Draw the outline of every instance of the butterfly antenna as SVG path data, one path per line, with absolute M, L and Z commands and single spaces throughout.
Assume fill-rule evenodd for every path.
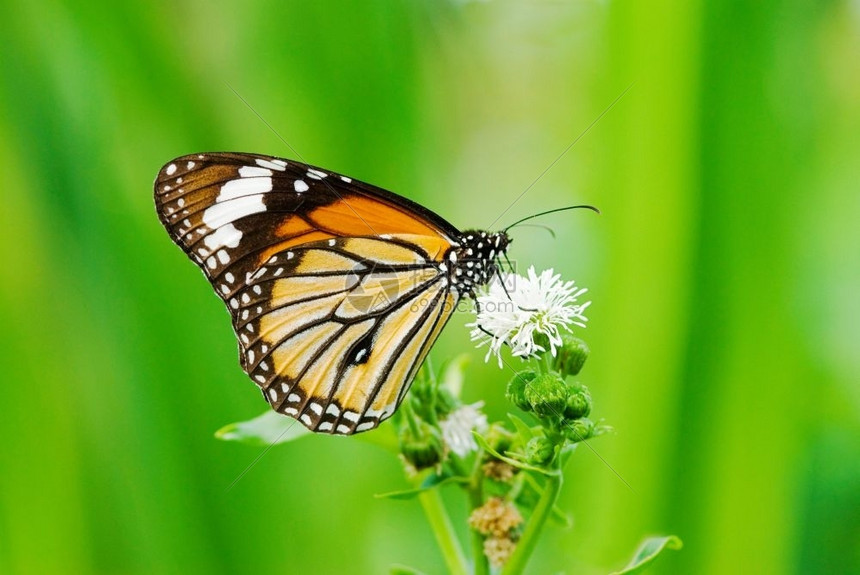
M 601 212 L 596 207 L 589 205 L 576 205 L 574 206 L 569 206 L 561 208 L 558 208 L 542 212 L 529 216 L 515 222 L 503 229 L 505 232 L 518 225 L 526 221 L 542 216 L 558 212 L 576 209 L 589 209 L 599 214 Z
M 554 240 L 557 237 L 554 229 L 547 225 L 534 223 L 530 223 L 528 224 L 521 224 L 520 227 L 534 227 L 543 229 L 550 233 Z

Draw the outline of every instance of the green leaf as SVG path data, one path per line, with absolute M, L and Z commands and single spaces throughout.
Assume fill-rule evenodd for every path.
M 388 492 L 374 495 L 377 498 L 384 498 L 400 500 L 406 500 L 414 498 L 423 492 L 446 484 L 455 483 L 468 483 L 468 479 L 457 476 L 441 476 L 434 473 L 430 475 L 423 481 L 419 487 L 411 489 Z
M 503 455 L 494 450 L 482 436 L 476 432 L 472 432 L 478 444 L 489 453 L 493 455 L 494 457 L 507 463 L 510 465 L 519 469 L 536 472 L 545 475 L 554 475 L 554 472 L 549 471 L 539 467 L 531 465 Z
M 460 398 L 464 377 L 466 367 L 470 361 L 470 356 L 467 354 L 460 354 L 447 363 L 441 376 L 441 384 L 449 389 L 456 398 Z
M 513 414 L 509 413 L 507 415 L 522 438 L 524 444 L 534 437 L 535 433 L 533 429 L 529 426 L 520 418 Z
M 424 573 L 414 568 L 408 566 L 397 564 L 391 565 L 390 575 L 425 575 Z
M 261 445 L 266 446 L 288 442 L 310 435 L 310 431 L 294 419 L 282 415 L 268 409 L 265 413 L 253 419 L 247 421 L 229 424 L 216 431 L 215 437 L 225 441 L 236 441 L 254 445 Z
M 683 545 L 682 541 L 675 535 L 662 537 L 652 537 L 647 539 L 643 542 L 630 562 L 623 570 L 611 573 L 611 575 L 623 575 L 635 573 L 640 573 L 647 569 L 662 551 L 666 549 L 673 550 L 680 550 Z
M 215 438 L 226 441 L 235 441 L 253 445 L 269 446 L 288 442 L 314 434 L 294 419 L 280 414 L 272 410 L 268 410 L 256 418 L 247 421 L 228 424 L 215 432 Z M 350 438 L 374 445 L 395 453 L 399 453 L 399 447 L 396 431 L 390 423 L 386 422 L 376 429 L 350 436 Z

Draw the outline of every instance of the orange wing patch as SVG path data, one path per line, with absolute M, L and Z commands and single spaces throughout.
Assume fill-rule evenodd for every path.
M 426 224 L 420 219 L 396 208 L 376 200 L 355 196 L 351 196 L 315 209 L 306 215 L 318 229 L 325 229 L 341 236 L 365 236 L 404 233 L 427 236 L 438 236 L 440 232 Z

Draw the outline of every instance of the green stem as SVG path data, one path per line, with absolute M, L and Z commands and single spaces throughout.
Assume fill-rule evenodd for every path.
M 540 373 L 543 374 L 549 373 L 551 370 L 551 366 L 549 357 L 549 353 L 546 352 L 539 355 L 537 359 L 538 367 Z
M 481 453 L 479 452 L 476 460 L 475 465 L 468 488 L 470 511 L 473 511 L 483 505 L 483 476 L 481 466 Z M 470 528 L 472 553 L 474 564 L 474 575 L 489 575 L 489 567 L 487 559 L 484 553 L 484 537 L 476 530 Z
M 537 544 L 539 536 L 546 521 L 551 515 L 562 486 L 563 476 L 556 464 L 556 472 L 548 476 L 540 499 L 537 504 L 515 549 L 502 571 L 502 575 L 516 575 L 522 573 L 528 560 Z
M 440 495 L 437 489 L 431 489 L 421 492 L 418 497 L 442 553 L 449 572 L 455 575 L 468 575 L 468 569 L 466 560 L 450 519 L 446 511 Z
M 420 438 L 420 432 L 418 424 L 416 420 L 416 415 L 413 409 L 411 401 L 408 400 L 403 402 L 402 409 L 413 437 L 414 438 Z

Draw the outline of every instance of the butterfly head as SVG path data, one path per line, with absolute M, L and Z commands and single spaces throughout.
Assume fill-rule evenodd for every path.
M 466 230 L 459 239 L 459 245 L 448 252 L 446 268 L 453 284 L 462 295 L 472 296 L 477 288 L 488 283 L 499 271 L 498 261 L 506 252 L 511 240 L 505 231 L 492 233 L 479 230 Z

